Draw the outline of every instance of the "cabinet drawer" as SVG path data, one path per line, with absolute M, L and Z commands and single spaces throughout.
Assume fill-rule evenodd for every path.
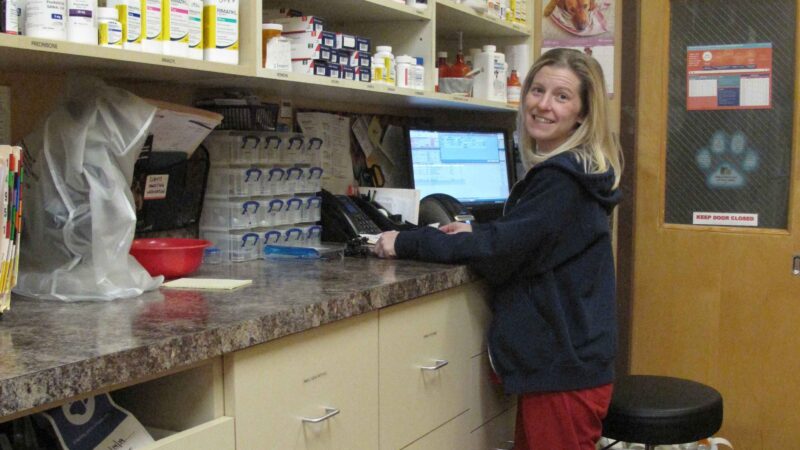
M 188 449 L 197 450 L 235 450 L 234 421 L 232 417 L 221 417 L 181 432 L 170 435 L 161 439 L 149 446 L 143 448 L 143 450 L 184 450 Z
M 310 449 L 375 450 L 378 446 L 377 313 L 369 313 L 237 352 L 225 357 L 225 413 L 236 418 L 236 434 L 237 448 L 250 450 L 269 449 Z
M 485 351 L 470 358 L 470 378 L 468 391 L 470 396 L 469 413 L 469 423 L 470 429 L 476 429 L 502 412 L 512 407 L 516 400 L 515 396 L 504 394 L 502 386 L 490 381 L 491 368 L 487 352 Z
M 467 425 L 466 414 L 460 414 L 407 446 L 402 450 L 473 450 L 473 445 L 470 441 L 471 437 Z
M 516 407 L 513 405 L 483 425 L 470 433 L 470 450 L 509 450 L 513 449 L 514 431 L 516 415 Z
M 145 450 L 235 450 L 234 419 L 224 415 L 223 404 L 222 358 L 215 358 L 197 366 L 124 388 L 110 393 L 115 402 L 127 410 L 137 418 L 157 441 L 143 449 Z
M 469 379 L 469 363 L 470 343 L 475 343 L 475 330 L 469 326 L 469 316 L 468 299 L 472 297 L 470 286 L 465 286 L 383 309 L 379 312 L 380 356 L 380 397 L 381 449 L 397 449 L 405 446 L 468 409 L 468 394 L 465 390 Z

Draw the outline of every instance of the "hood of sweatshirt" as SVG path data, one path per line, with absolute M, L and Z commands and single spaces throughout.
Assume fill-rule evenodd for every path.
M 620 190 L 613 188 L 615 179 L 613 168 L 609 168 L 606 172 L 592 174 L 586 173 L 582 164 L 573 152 L 568 151 L 548 159 L 529 170 L 525 177 L 518 185 L 527 185 L 529 180 L 538 172 L 546 168 L 553 168 L 570 175 L 609 213 L 619 202 L 621 198 Z M 516 185 L 509 200 L 516 197 L 522 192 L 515 194 Z

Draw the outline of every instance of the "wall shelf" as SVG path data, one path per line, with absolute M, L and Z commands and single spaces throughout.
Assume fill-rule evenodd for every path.
M 469 39 L 480 39 L 488 43 L 520 43 L 532 41 L 531 28 L 479 15 L 470 8 L 450 0 L 431 0 L 427 9 L 421 10 L 390 0 L 307 0 L 300 2 L 240 0 L 240 65 L 230 65 L 178 57 L 23 36 L 0 34 L 0 68 L 7 73 L 26 73 L 57 76 L 70 72 L 87 73 L 104 79 L 138 82 L 160 82 L 187 86 L 251 88 L 285 97 L 302 98 L 306 100 L 363 105 L 370 108 L 444 109 L 513 113 L 515 109 L 501 103 L 444 94 L 434 93 L 435 71 L 434 62 L 439 40 L 462 30 Z M 317 15 L 325 19 L 326 29 L 361 35 L 371 39 L 373 50 L 378 45 L 392 45 L 395 55 L 406 54 L 423 58 L 425 62 L 426 90 L 413 90 L 340 79 L 333 79 L 309 75 L 280 73 L 260 68 L 261 58 L 260 26 L 263 9 L 280 6 L 294 8 L 308 15 Z
M 451 35 L 463 31 L 473 37 L 527 37 L 531 35 L 530 25 L 525 26 L 520 24 L 507 22 L 499 19 L 478 14 L 470 7 L 456 3 L 451 0 L 437 0 L 436 8 L 437 35 Z

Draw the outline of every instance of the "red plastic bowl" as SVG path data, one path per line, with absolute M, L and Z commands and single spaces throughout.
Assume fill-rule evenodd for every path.
M 167 279 L 185 276 L 195 271 L 201 264 L 204 249 L 213 244 L 209 241 L 198 239 L 176 238 L 145 238 L 134 240 L 129 253 L 153 276 L 163 275 Z

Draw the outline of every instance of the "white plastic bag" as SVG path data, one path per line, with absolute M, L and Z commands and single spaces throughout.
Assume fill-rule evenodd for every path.
M 98 79 L 87 77 L 77 77 L 68 79 L 65 96 L 41 125 L 23 140 L 27 159 L 24 189 L 23 228 L 19 280 L 14 292 L 27 296 L 68 301 L 91 300 L 107 300 L 132 297 L 157 287 L 163 281 L 163 277 L 152 278 L 128 252 L 134 236 L 136 218 L 133 199 L 130 189 L 134 166 L 156 111 L 155 107 L 126 91 L 108 86 Z

